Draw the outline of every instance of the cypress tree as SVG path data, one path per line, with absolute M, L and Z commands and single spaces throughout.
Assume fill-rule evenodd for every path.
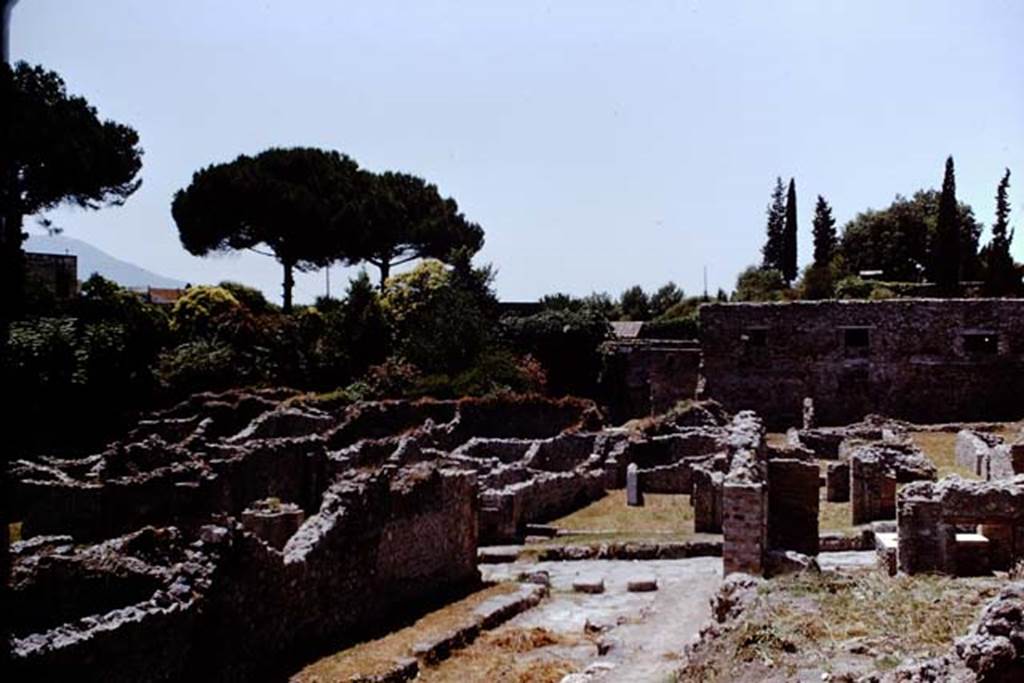
M 792 282 L 797 276 L 797 214 L 795 180 L 791 178 L 789 185 L 785 207 L 785 217 L 782 244 L 782 257 L 781 270 L 787 282 Z
M 932 275 L 940 293 L 950 296 L 956 293 L 959 280 L 960 252 L 960 234 L 959 215 L 956 194 L 954 163 L 951 155 L 946 161 L 944 177 L 939 202 L 937 221 L 932 250 Z
M 762 268 L 782 270 L 783 260 L 783 238 L 785 215 L 785 190 L 781 177 L 777 177 L 775 187 L 772 193 L 772 199 L 767 209 L 766 236 L 766 241 L 762 250 L 763 256 Z
M 835 222 L 830 205 L 822 196 L 818 194 L 813 222 L 814 266 L 827 266 L 832 260 L 837 244 L 837 236 L 835 226 Z
M 983 256 L 985 271 L 985 293 L 991 296 L 1005 296 L 1019 293 L 1021 286 L 1021 276 L 1010 253 L 1010 245 L 1013 239 L 1013 232 L 1009 227 L 1009 216 L 1010 208 L 1008 198 L 1010 172 L 1007 168 L 997 188 L 996 203 L 996 219 L 992 229 L 992 239 L 984 249 Z

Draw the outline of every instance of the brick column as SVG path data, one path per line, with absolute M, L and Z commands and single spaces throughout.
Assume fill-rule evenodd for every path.
M 762 575 L 764 554 L 767 548 L 767 486 L 763 483 L 731 482 L 727 480 L 723 488 L 723 566 L 725 575 L 735 572 L 743 572 L 758 576 Z

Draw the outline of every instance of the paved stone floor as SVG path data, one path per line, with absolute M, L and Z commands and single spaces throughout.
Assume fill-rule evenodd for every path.
M 567 647 L 559 655 L 576 662 L 582 670 L 589 669 L 593 674 L 580 680 L 656 682 L 666 680 L 679 665 L 678 657 L 684 646 L 696 636 L 701 626 L 710 616 L 709 600 L 721 582 L 722 559 L 709 557 L 678 560 L 623 561 L 609 560 L 494 564 L 480 566 L 486 580 L 514 579 L 522 573 L 548 571 L 551 581 L 551 596 L 537 607 L 513 619 L 504 628 L 527 628 L 540 626 L 555 632 L 580 635 L 587 630 L 600 632 L 594 639 L 610 648 L 603 656 L 590 644 Z M 581 579 L 604 581 L 605 591 L 599 595 L 573 592 L 573 584 Z M 651 592 L 627 592 L 629 581 L 649 578 L 657 579 L 658 590 Z

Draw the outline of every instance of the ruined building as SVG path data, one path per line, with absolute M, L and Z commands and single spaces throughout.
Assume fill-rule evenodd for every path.
M 811 397 L 818 408 L 817 419 L 823 424 L 847 424 L 872 412 L 922 423 L 1020 417 L 1017 399 L 1024 390 L 1024 300 L 976 299 L 954 300 L 906 300 L 723 304 L 707 304 L 700 308 L 703 394 L 722 403 L 729 410 L 754 409 L 773 428 L 800 424 L 802 399 Z

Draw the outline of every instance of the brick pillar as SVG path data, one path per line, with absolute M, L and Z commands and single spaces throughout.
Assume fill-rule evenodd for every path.
M 743 572 L 758 576 L 762 575 L 764 555 L 767 548 L 767 486 L 762 483 L 728 482 L 723 485 L 723 513 L 722 517 L 723 537 L 723 566 L 725 575 L 735 572 Z

